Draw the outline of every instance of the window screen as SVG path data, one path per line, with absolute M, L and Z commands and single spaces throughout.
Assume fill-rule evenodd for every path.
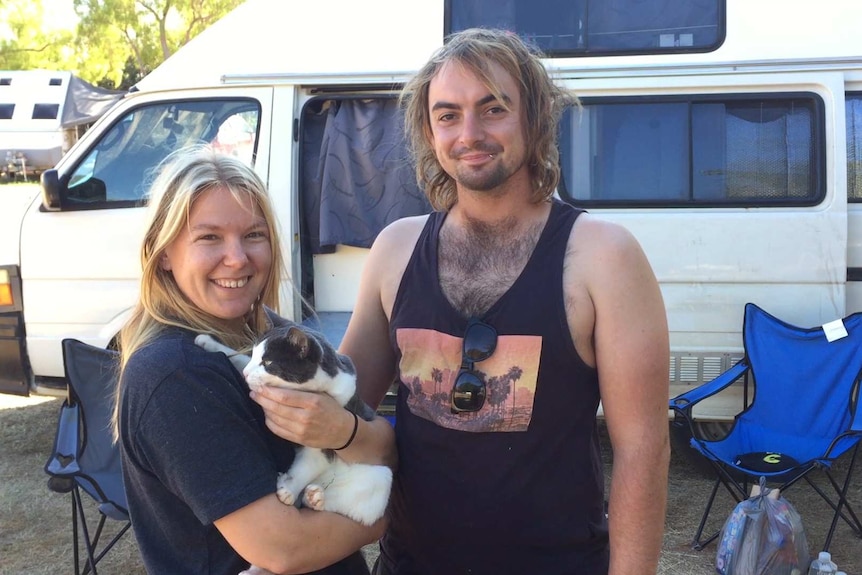
M 852 202 L 862 202 L 862 94 L 847 94 L 845 108 L 846 134 L 848 189 L 848 200 Z
M 569 110 L 563 122 L 560 147 L 563 170 L 562 194 L 579 204 L 636 205 L 740 205 L 817 203 L 823 192 L 822 147 L 819 143 L 822 124 L 819 101 L 812 96 L 746 97 L 720 100 L 705 99 L 585 101 L 583 111 Z
M 725 0 L 446 0 L 446 34 L 472 27 L 493 27 L 511 30 L 535 44 L 549 56 L 575 56 L 631 53 L 686 52 L 701 52 L 715 50 L 724 40 Z

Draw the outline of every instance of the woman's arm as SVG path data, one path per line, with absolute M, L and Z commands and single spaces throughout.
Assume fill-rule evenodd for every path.
M 252 398 L 264 408 L 268 428 L 278 436 L 298 444 L 323 449 L 339 449 L 353 436 L 348 446 L 338 451 L 338 455 L 345 461 L 387 465 L 394 468 L 396 460 L 394 432 L 391 425 L 384 418 L 378 417 L 369 422 L 359 418 L 355 420 L 352 414 L 327 395 L 265 386 L 252 393 Z M 356 423 L 356 435 L 352 434 Z
M 230 514 L 215 521 L 215 525 L 232 547 L 245 559 L 254 565 L 276 573 L 288 574 L 309 572 L 324 568 L 348 556 L 365 545 L 372 543 L 382 537 L 386 526 L 385 518 L 370 526 L 364 526 L 350 519 L 334 513 L 302 509 L 282 504 L 273 493 L 264 497 Z

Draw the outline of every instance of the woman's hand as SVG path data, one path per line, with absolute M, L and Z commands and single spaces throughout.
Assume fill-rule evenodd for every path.
M 267 427 L 279 437 L 304 446 L 325 449 L 334 449 L 345 446 L 354 430 L 354 417 L 329 395 L 268 386 L 263 386 L 251 392 L 251 398 L 263 408 L 265 414 Z

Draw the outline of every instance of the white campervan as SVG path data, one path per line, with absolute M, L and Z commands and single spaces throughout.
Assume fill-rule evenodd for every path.
M 6 388 L 30 389 L 63 376 L 60 339 L 72 336 L 102 347 L 111 344 L 137 295 L 138 255 L 148 170 L 172 149 L 203 140 L 250 160 L 274 193 L 293 281 L 313 304 L 336 342 L 352 309 L 365 252 L 381 228 L 395 218 L 428 211 L 404 150 L 395 100 L 399 87 L 444 40 L 446 32 L 476 25 L 506 26 L 535 41 L 549 56 L 547 64 L 557 79 L 581 98 L 582 107 L 566 114 L 561 133 L 563 177 L 558 196 L 628 227 L 638 237 L 658 277 L 666 304 L 672 349 L 672 394 L 715 376 L 740 357 L 743 305 L 753 301 L 788 322 L 814 327 L 862 307 L 862 46 L 856 23 L 862 21 L 862 2 L 841 0 L 815 5 L 805 1 L 689 0 L 412 0 L 334 0 L 323 9 L 311 2 L 292 3 L 285 18 L 272 16 L 283 8 L 279 0 L 249 0 L 166 61 L 102 118 L 43 180 L 43 192 L 10 227 L 16 248 L 0 265 L 0 293 L 11 294 L 0 314 L 0 362 L 19 367 Z M 723 419 L 730 411 L 718 403 L 696 414 L 705 422 Z M 304 312 L 286 287 L 284 308 L 298 317 Z

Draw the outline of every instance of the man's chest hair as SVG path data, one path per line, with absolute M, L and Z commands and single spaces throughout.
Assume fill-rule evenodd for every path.
M 542 230 L 542 226 L 536 226 L 519 238 L 512 234 L 492 233 L 469 233 L 441 230 L 439 239 L 438 270 L 441 287 L 445 296 L 459 312 L 468 317 L 481 315 L 497 301 L 514 283 L 524 269 L 532 254 Z

